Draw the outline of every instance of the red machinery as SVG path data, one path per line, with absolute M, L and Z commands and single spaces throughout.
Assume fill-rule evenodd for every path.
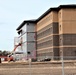
M 16 44 L 12 52 L 11 51 L 11 55 L 10 53 L 7 58 L 9 62 L 11 61 L 15 61 L 13 55 L 14 51 L 16 50 L 18 46 L 21 46 L 21 44 L 20 42 L 17 46 Z

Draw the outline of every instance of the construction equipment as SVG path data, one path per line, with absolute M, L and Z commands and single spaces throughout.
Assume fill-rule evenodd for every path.
M 20 42 L 17 46 L 16 44 L 13 50 L 7 57 L 8 62 L 13 61 L 15 61 L 15 58 L 13 57 L 14 53 L 18 46 L 21 46 L 21 44 Z

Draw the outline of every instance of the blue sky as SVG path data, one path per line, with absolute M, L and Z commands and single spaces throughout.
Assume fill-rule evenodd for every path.
M 51 7 L 55 7 L 60 5 L 63 4 L 76 4 L 76 0 L 0 0 L 0 50 L 9 50 L 9 51 L 13 50 L 14 42 L 14 37 L 17 36 L 16 28 L 18 27 L 23 20 L 34 19 L 38 18 L 38 17 L 44 13 L 45 11 Z

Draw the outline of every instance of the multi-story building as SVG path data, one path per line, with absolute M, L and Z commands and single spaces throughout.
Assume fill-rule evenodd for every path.
M 17 28 L 19 36 L 18 39 L 21 41 L 18 43 L 21 43 L 21 46 L 17 47 L 20 49 L 18 50 L 23 50 L 25 53 L 25 58 L 27 59 L 32 58 L 36 58 L 36 37 L 35 39 L 36 35 L 35 26 L 35 21 L 29 20 L 30 21 L 25 21 Z
M 35 52 L 36 54 L 35 56 L 39 57 L 37 58 L 46 57 L 51 58 L 53 60 L 57 58 L 55 57 L 59 57 L 63 55 L 64 56 L 76 56 L 76 5 L 60 5 L 60 6 L 55 8 L 51 8 L 48 10 L 38 18 L 39 19 L 33 20 L 23 21 L 19 27 L 17 29 L 18 31 L 23 27 L 24 27 L 24 29 L 21 30 L 24 31 L 26 29 L 29 29 L 30 26 L 30 30 L 31 33 L 29 34 L 32 34 L 34 36 L 33 34 L 37 33 L 36 34 L 35 40 L 36 42 L 35 41 L 36 46 L 34 49 L 31 49 L 37 51 Z M 27 39 L 30 38 L 29 40 L 32 41 L 34 41 L 32 38 L 31 40 L 31 36 L 28 37 L 28 35 L 26 35 L 27 37 L 24 38 L 25 41 L 25 38 L 27 42 L 28 41 Z M 28 49 L 25 44 L 24 47 L 27 48 L 27 54 L 30 49 L 31 47 L 30 45 Z M 32 28 L 31 26 L 33 25 L 34 29 L 33 30 L 35 31 L 31 31 Z M 23 26 L 25 26 L 29 26 L 28 28 L 26 27 Z M 28 32 L 27 30 L 25 31 Z M 32 22 L 33 24 L 31 24 Z

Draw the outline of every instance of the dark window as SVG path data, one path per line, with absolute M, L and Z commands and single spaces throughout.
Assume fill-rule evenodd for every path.
M 62 44 L 62 39 L 60 37 L 60 41 L 59 42 L 61 46 Z
M 75 54 L 76 57 L 76 51 L 74 52 Z
M 61 30 L 61 24 L 60 26 L 60 32 Z
M 59 14 L 59 18 L 61 18 L 61 11 Z
M 29 23 L 26 24 L 29 25 Z
M 31 52 L 26 52 L 29 54 L 31 54 Z

